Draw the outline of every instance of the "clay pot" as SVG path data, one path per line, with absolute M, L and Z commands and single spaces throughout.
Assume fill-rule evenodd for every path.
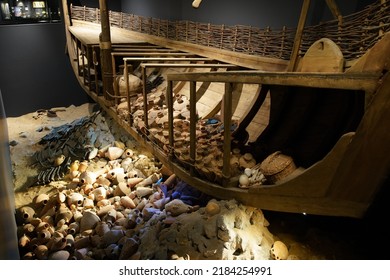
M 26 224 L 23 227 L 23 232 L 28 235 L 34 232 L 35 228 L 35 226 L 34 226 L 30 223 Z
M 80 222 L 82 217 L 83 217 L 83 214 L 79 211 L 74 211 L 73 213 L 73 217 L 75 222 Z
M 97 234 L 102 237 L 106 232 L 110 231 L 110 229 L 109 225 L 105 222 L 100 222 L 96 225 L 95 230 L 96 234 Z
M 271 256 L 274 260 L 285 260 L 287 259 L 289 254 L 287 246 L 281 241 L 275 241 L 270 250 Z
M 21 216 L 25 223 L 27 223 L 31 221 L 35 214 L 35 210 L 31 207 L 27 206 L 25 206 L 20 209 Z
M 65 237 L 67 243 L 66 244 L 66 248 L 68 248 L 68 251 L 69 249 L 74 247 L 74 239 L 73 235 L 69 234 L 68 233 Z
M 31 238 L 26 235 L 24 235 L 26 234 L 22 235 L 19 239 L 18 243 L 21 248 L 27 247 L 27 246 L 30 242 Z
M 109 205 L 111 205 L 112 204 L 110 200 L 108 199 L 103 199 L 99 201 L 95 204 L 99 207 L 103 207 Z
M 128 178 L 126 184 L 127 182 L 127 184 L 130 188 L 133 187 L 142 182 L 146 179 L 138 177 L 134 177 L 132 178 Z
M 73 161 L 70 165 L 70 172 L 77 171 L 78 171 L 80 162 L 78 161 L 80 160 L 77 160 Z
M 207 204 L 205 208 L 205 213 L 210 216 L 213 216 L 220 213 L 221 210 L 219 204 L 214 200 L 210 200 Z
M 104 217 L 104 221 L 109 222 L 107 223 L 113 224 L 115 222 L 116 218 L 116 210 L 114 209 L 110 209 L 106 214 Z
M 247 168 L 251 168 L 255 166 L 256 164 L 256 162 L 251 153 L 245 153 L 244 155 L 240 157 L 239 161 L 240 167 L 244 169 Z
M 124 150 L 118 147 L 109 147 L 105 155 L 109 160 L 115 160 L 121 157 L 124 152 Z
M 74 253 L 75 257 L 79 260 L 81 260 L 87 257 L 87 255 L 90 250 L 87 248 L 81 248 L 77 250 Z
M 34 253 L 37 259 L 42 260 L 43 260 L 47 259 L 49 254 L 49 250 L 47 246 L 45 245 L 39 245 L 34 249 Z
M 124 157 L 126 158 L 122 159 L 121 164 L 121 169 L 122 167 L 125 171 L 129 170 L 133 163 L 133 159 L 130 157 Z
M 111 185 L 111 181 L 105 177 L 103 176 L 99 176 L 96 180 L 96 182 L 95 183 L 99 185 L 105 186 L 109 186 Z
M 80 223 L 80 231 L 82 232 L 86 230 L 93 229 L 100 220 L 100 219 L 98 215 L 91 211 L 84 211 Z
M 56 196 L 57 203 L 63 203 L 65 202 L 67 197 L 65 193 L 63 192 L 59 192 Z
M 128 195 L 131 191 L 132 190 L 128 187 L 127 183 L 123 182 L 121 182 L 115 187 L 114 191 L 114 195 L 117 196 L 121 196 Z
M 137 187 L 135 191 L 138 198 L 139 197 L 143 197 L 151 195 L 153 193 L 153 189 L 148 187 L 140 186 L 138 187 Z
M 120 226 L 122 228 L 126 228 L 128 224 L 128 219 L 124 217 L 120 218 L 116 218 L 118 219 L 114 222 L 115 226 Z
M 149 177 L 145 179 L 141 182 L 136 185 L 138 186 L 147 186 L 152 184 L 158 181 L 160 177 L 157 173 L 153 173 L 153 174 L 149 176 Z
M 93 192 L 93 193 L 95 197 L 95 201 L 99 201 L 105 199 L 107 196 L 107 192 L 105 188 L 103 187 L 100 187 L 96 188 Z
M 122 155 L 122 158 L 126 158 L 133 157 L 134 155 L 134 151 L 131 149 L 125 149 Z
M 84 184 L 94 184 L 96 182 L 97 176 L 94 172 L 89 171 L 85 171 L 81 173 L 79 177 L 81 183 Z
M 86 237 L 80 237 L 82 238 L 75 239 L 74 244 L 74 248 L 77 249 L 85 248 L 89 246 L 90 244 L 90 237 L 88 236 L 84 236 Z
M 105 215 L 111 210 L 115 208 L 115 206 L 113 205 L 107 205 L 102 207 L 98 210 L 97 214 L 100 218 L 101 217 Z
M 62 236 L 63 237 L 57 237 L 52 239 L 51 242 L 51 246 L 49 247 L 51 251 L 58 251 L 62 250 L 66 247 L 67 243 L 67 239 L 66 238 Z
M 36 228 L 36 232 L 38 232 L 38 233 L 44 230 L 48 230 L 49 232 L 51 225 L 46 222 L 40 222 L 38 226 Z
M 66 221 L 64 222 L 68 222 L 72 219 L 73 215 L 72 211 L 67 207 L 66 206 L 66 205 L 62 203 L 57 211 L 57 212 L 55 216 L 55 223 L 57 224 L 60 220 L 64 219 Z
M 49 254 L 48 256 L 48 260 L 68 260 L 70 256 L 70 253 L 68 251 L 64 250 L 60 250 Z
M 66 156 L 62 154 L 54 158 L 53 162 L 54 166 L 59 166 L 64 162 L 66 157 L 64 157 Z
M 68 228 L 68 233 L 72 235 L 74 235 L 78 233 L 80 229 L 80 224 L 78 222 L 74 222 L 70 224 Z
M 34 226 L 35 228 L 43 221 L 39 218 L 35 217 L 30 220 L 30 224 Z
M 49 230 L 42 230 L 38 233 L 38 237 L 41 243 L 43 244 L 47 243 L 50 239 L 51 238 L 51 234 Z
M 165 209 L 167 213 L 170 213 L 173 217 L 178 216 L 184 213 L 186 213 L 190 211 L 191 208 L 192 207 L 186 204 L 182 201 L 178 199 L 175 199 L 165 205 Z
M 123 142 L 119 141 L 114 141 L 114 146 L 123 150 L 127 147 L 126 146 Z
M 165 205 L 170 201 L 170 197 L 165 197 L 167 198 L 162 198 L 153 202 L 153 206 L 157 209 L 164 209 Z
M 119 260 L 126 260 L 128 259 L 137 252 L 139 245 L 137 241 L 133 238 L 126 238 L 123 245 L 122 250 L 119 257 Z
M 76 193 L 70 193 L 72 194 L 68 195 L 67 200 L 68 206 L 71 207 L 72 205 L 77 206 L 82 206 L 84 199 L 83 195 L 80 194 L 80 193 L 74 192 Z
M 91 192 L 92 190 L 93 192 L 94 188 L 92 184 L 83 184 L 81 188 L 81 189 L 85 195 L 89 195 Z
M 128 180 L 127 174 L 123 172 L 124 173 L 117 173 L 114 179 L 114 183 L 118 184 L 118 183 L 122 182 L 126 182 L 127 178 Z
M 135 202 L 128 196 L 123 196 L 120 198 L 120 202 L 123 207 L 127 208 L 134 209 L 136 206 Z
M 89 164 L 88 161 L 83 161 L 79 163 L 78 167 L 78 171 L 81 173 L 85 172 L 87 169 Z
M 120 251 L 120 246 L 119 246 L 115 244 L 110 244 L 104 249 L 105 255 L 106 253 L 106 258 L 111 259 L 117 259 L 119 257 Z
M 107 176 L 108 179 L 111 180 L 115 180 L 119 173 L 120 174 L 125 174 L 125 173 L 124 169 L 120 167 L 115 167 L 117 168 L 112 168 L 112 169 L 108 171 Z
M 44 193 L 43 193 L 39 195 L 34 198 L 34 203 L 35 201 L 36 206 L 41 207 L 41 206 L 45 206 L 48 202 L 50 198 L 48 197 L 50 196 Z
M 249 182 L 250 184 L 249 177 L 245 174 L 243 174 L 239 176 L 239 187 L 242 188 L 248 188 L 249 186 Z
M 107 246 L 111 244 L 117 243 L 124 235 L 124 231 L 122 230 L 110 230 L 104 234 L 102 239 L 103 243 Z
M 41 218 L 42 220 L 47 219 L 48 219 L 48 217 L 54 216 L 56 213 L 56 207 L 55 205 L 51 205 L 51 207 L 47 208 L 49 207 L 44 207 L 45 212 L 41 211 L 43 212 Z

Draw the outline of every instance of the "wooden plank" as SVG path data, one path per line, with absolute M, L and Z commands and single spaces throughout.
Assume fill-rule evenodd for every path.
M 138 56 L 158 56 L 162 57 L 177 56 L 194 56 L 194 54 L 183 52 L 174 52 L 176 53 L 169 52 L 171 53 L 163 52 L 116 52 L 116 55 L 121 55 L 131 57 L 131 56 L 135 57 Z
M 334 18 L 338 20 L 340 16 L 341 17 L 342 16 L 340 11 L 337 5 L 334 0 L 326 0 L 326 2 Z
M 344 66 L 344 58 L 342 53 L 339 47 L 331 40 L 326 38 L 322 38 L 313 43 L 307 51 L 301 61 L 301 69 L 297 70 L 300 72 L 318 72 L 339 73 L 343 72 Z
M 113 51 L 116 52 L 151 52 L 160 53 L 179 52 L 181 51 L 171 49 L 161 48 L 162 49 L 154 48 L 137 48 L 133 47 L 135 48 L 113 48 Z
M 388 126 L 390 118 L 390 76 L 388 72 L 383 80 L 381 85 L 375 94 L 359 126 L 356 131 L 356 135 L 352 140 L 345 155 L 341 160 L 340 166 L 335 175 L 335 179 L 331 188 L 331 196 L 343 199 L 349 199 L 362 202 L 371 202 L 378 191 L 388 177 L 390 168 L 390 157 L 388 156 L 390 152 L 390 134 Z
M 196 128 L 197 124 L 196 107 L 196 82 L 194 81 L 195 82 L 190 82 L 190 99 L 189 97 L 190 103 L 190 155 L 190 174 L 193 175 L 195 174 L 195 170 L 193 166 L 194 166 L 196 158 Z
M 212 59 L 208 58 L 190 57 L 124 57 L 123 60 L 126 61 L 169 61 L 215 61 Z
M 310 0 L 304 0 L 302 7 L 300 16 L 297 28 L 292 51 L 290 58 L 290 61 L 287 70 L 289 72 L 291 72 L 295 70 L 298 56 L 302 38 L 304 28 L 308 11 L 310 4 Z
M 99 35 L 101 32 L 101 27 L 97 24 L 92 24 L 75 20 L 73 20 L 73 25 L 68 27 L 69 32 L 79 39 L 83 44 L 88 45 L 99 45 Z M 122 32 L 117 32 L 120 30 L 111 28 L 111 41 L 113 44 L 124 43 L 131 44 L 129 43 L 136 44 L 145 43 L 144 40 L 128 36 L 124 37 Z
M 117 36 L 112 36 L 112 44 L 119 40 L 130 43 L 131 42 L 146 42 L 174 49 L 178 49 L 187 52 L 211 58 L 228 63 L 235 64 L 239 66 L 266 71 L 285 71 L 289 62 L 282 59 L 270 58 L 247 54 L 210 47 L 184 42 L 171 40 L 169 39 L 122 29 L 114 27 L 111 27 L 112 35 L 119 35 Z M 98 29 L 96 32 L 98 36 L 99 30 L 94 23 L 89 23 L 77 20 L 73 20 L 74 25 L 80 25 L 87 30 Z M 73 30 L 73 31 L 76 35 L 77 31 Z
M 230 71 L 226 72 L 194 73 L 172 74 L 167 74 L 167 80 L 185 81 L 222 82 L 230 82 L 277 85 L 324 88 L 328 88 L 354 90 L 360 90 L 372 92 L 376 89 L 378 80 L 380 78 L 380 74 L 353 73 L 354 74 L 338 73 L 297 73 L 291 72 L 287 73 L 273 72 L 249 71 Z
M 226 83 L 225 88 L 222 106 L 224 130 L 223 137 L 224 135 L 223 150 L 223 154 L 222 183 L 225 188 L 227 186 L 231 176 L 230 164 L 231 142 L 231 133 L 230 126 L 231 128 L 232 106 L 232 99 L 233 85 L 230 83 Z
M 144 67 L 165 68 L 237 68 L 237 66 L 232 64 L 214 63 L 199 63 L 195 64 L 183 63 L 142 63 L 141 62 L 140 67 Z

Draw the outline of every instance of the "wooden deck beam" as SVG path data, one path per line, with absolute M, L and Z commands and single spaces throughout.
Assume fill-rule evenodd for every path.
M 330 73 L 301 73 L 271 72 L 249 71 L 231 71 L 227 72 L 191 73 L 170 74 L 166 75 L 168 80 L 179 81 L 217 82 L 226 82 L 260 84 L 307 87 L 328 88 L 352 90 L 362 90 L 368 92 L 373 92 L 377 87 L 380 74 L 360 74 Z
M 188 63 L 142 63 L 141 62 L 140 67 L 144 67 L 163 68 L 238 68 L 238 66 L 233 64 L 215 63 L 192 64 Z

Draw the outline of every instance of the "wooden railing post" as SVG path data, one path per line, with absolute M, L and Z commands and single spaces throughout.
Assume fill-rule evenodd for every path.
M 299 51 L 301 44 L 302 37 L 307 15 L 310 4 L 310 0 L 304 0 L 302 7 L 300 16 L 297 28 L 293 47 L 290 59 L 290 63 L 289 63 L 287 71 L 291 71 L 290 72 L 295 70 L 298 57 Z
M 126 85 L 126 89 L 127 101 L 129 113 L 129 125 L 132 126 L 133 124 L 133 118 L 131 110 L 130 94 L 129 87 L 129 77 L 128 68 L 128 64 L 127 60 L 124 60 L 124 72 L 123 72 L 125 84 Z
M 191 81 L 190 84 L 190 165 L 190 173 L 193 177 L 195 175 L 195 171 L 194 166 L 196 158 L 196 147 L 197 143 L 196 138 L 196 127 L 197 123 L 196 108 L 196 81 Z
M 147 74 L 146 73 L 146 67 L 141 67 L 142 79 L 143 98 L 144 112 L 144 119 L 145 127 L 148 131 L 149 128 L 148 115 L 148 101 L 146 87 Z
M 283 53 L 285 44 L 286 36 L 286 26 L 283 26 L 282 33 L 282 38 L 281 45 L 280 49 L 279 58 L 282 58 L 283 57 Z
M 232 84 L 228 82 L 229 83 L 225 83 L 225 90 L 223 98 L 223 106 L 224 104 L 223 113 L 224 134 L 223 153 L 223 161 L 222 180 L 222 184 L 225 188 L 227 186 L 230 180 L 231 175 L 230 164 L 231 142 L 231 131 L 232 105 L 232 96 L 233 88 Z
M 174 147 L 174 140 L 173 135 L 174 137 L 173 126 L 173 81 L 169 80 L 167 82 L 166 96 L 168 111 L 168 119 L 169 139 L 169 146 L 170 148 Z M 173 158 L 173 150 L 169 148 L 168 157 L 172 160 Z

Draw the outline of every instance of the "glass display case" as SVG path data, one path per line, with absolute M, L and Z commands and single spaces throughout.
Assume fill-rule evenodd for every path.
M 61 20 L 60 4 L 60 0 L 46 0 L 42 1 L 26 0 L 0 0 L 1 13 L 0 16 L 0 24 L 11 24 L 34 23 L 57 22 Z

